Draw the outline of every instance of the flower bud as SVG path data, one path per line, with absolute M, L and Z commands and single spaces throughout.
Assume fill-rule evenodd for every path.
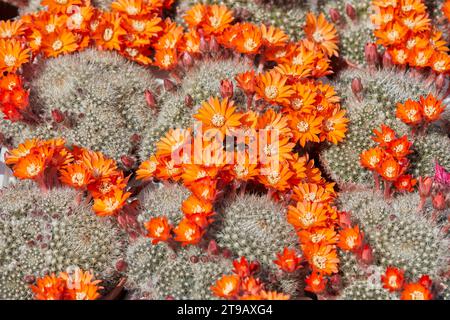
M 446 200 L 444 195 L 442 192 L 438 192 L 437 194 L 432 197 L 432 204 L 435 209 L 440 211 L 445 209 L 446 207 Z
M 369 66 L 374 66 L 378 64 L 379 60 L 377 45 L 374 43 L 367 43 L 365 47 L 365 59 Z
M 144 92 L 147 105 L 153 110 L 156 110 L 156 101 L 153 93 L 149 90 L 145 90 L 145 92 Z
M 437 89 L 437 90 L 441 91 L 444 87 L 446 82 L 446 76 L 442 73 L 440 73 L 436 78 L 435 84 Z
M 345 10 L 347 15 L 351 20 L 355 21 L 357 16 L 356 10 L 355 9 L 351 4 L 347 3 L 345 7 Z
M 216 39 L 214 38 L 216 37 L 212 37 L 210 40 L 209 47 L 210 51 L 215 53 L 219 51 L 219 45 Z
M 135 163 L 135 160 L 131 157 L 126 155 L 122 155 L 121 158 L 121 160 L 123 164 L 126 168 L 132 168 Z
M 25 275 L 23 279 L 25 283 L 30 284 L 34 283 L 36 280 L 35 276 L 31 275 Z
M 182 57 L 182 61 L 184 66 L 188 68 L 194 65 L 194 61 L 191 55 L 187 52 L 185 52 Z
M 363 91 L 363 87 L 362 83 L 361 78 L 357 77 L 358 78 L 354 78 L 351 83 L 351 87 L 353 94 L 357 97 L 359 97 L 359 94 Z
M 372 249 L 369 245 L 365 244 L 362 249 L 360 253 L 360 257 L 362 262 L 366 264 L 371 264 L 373 261 L 373 253 Z
M 194 102 L 192 96 L 188 94 L 188 95 L 185 96 L 184 101 L 185 105 L 190 108 L 192 108 Z
M 124 260 L 119 260 L 117 261 L 115 266 L 117 271 L 122 272 L 126 271 L 128 265 L 127 264 Z
M 225 80 L 221 80 L 220 85 L 220 93 L 223 98 L 232 98 L 234 93 L 233 84 L 230 80 L 226 79 Z
M 331 17 L 332 22 L 337 23 L 340 21 L 341 17 L 340 13 L 339 12 L 336 8 L 331 8 L 329 11 L 330 19 Z
M 202 53 L 207 53 L 209 51 L 209 47 L 207 42 L 206 41 L 204 37 L 201 37 L 200 39 L 199 48 Z
M 55 109 L 56 110 L 52 110 L 51 113 L 53 119 L 56 123 L 60 123 L 64 121 L 65 117 L 63 113 L 59 110 Z
M 163 82 L 164 89 L 167 91 L 171 91 L 175 88 L 175 84 L 170 80 L 168 79 L 164 79 Z
M 392 68 L 394 65 L 392 59 L 392 57 L 389 52 L 385 51 L 382 58 L 382 64 L 384 68 Z
M 429 177 L 424 177 L 426 178 L 420 177 L 419 178 L 419 184 L 418 189 L 420 197 L 425 198 L 429 197 L 431 193 L 433 182 L 431 178 Z

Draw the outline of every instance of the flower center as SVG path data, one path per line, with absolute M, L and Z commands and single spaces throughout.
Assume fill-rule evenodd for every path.
M 110 28 L 106 28 L 103 33 L 103 37 L 104 41 L 110 41 L 112 38 L 114 33 L 112 29 Z
M 304 226 L 309 226 L 316 222 L 315 215 L 310 212 L 306 212 L 305 214 L 301 216 L 300 220 Z
M 62 41 L 58 39 L 59 40 L 54 41 L 52 45 L 52 49 L 55 51 L 58 51 L 62 49 L 63 45 Z
M 257 43 L 251 38 L 250 38 L 246 40 L 244 44 L 244 48 L 248 51 L 252 51 L 257 47 Z
M 320 43 L 324 41 L 325 40 L 321 32 L 317 30 L 317 31 L 314 32 L 312 36 L 315 42 Z
M 271 185 L 274 185 L 279 182 L 281 178 L 279 174 L 280 173 L 276 171 L 272 171 L 268 176 L 268 180 Z
M 85 177 L 83 173 L 77 172 L 79 173 L 75 173 L 72 177 L 72 183 L 76 185 L 81 186 L 84 184 L 84 177 Z
M 4 63 L 9 67 L 13 67 L 15 64 L 17 60 L 13 55 L 5 55 L 4 58 Z
M 38 165 L 34 163 L 30 163 L 27 167 L 27 169 L 26 170 L 29 176 L 33 177 L 39 174 L 41 170 L 41 166 Z
M 130 15 L 137 15 L 135 14 L 139 13 L 139 9 L 137 7 L 133 6 L 129 6 L 126 8 L 126 12 Z
M 393 167 L 387 167 L 385 170 L 385 175 L 390 178 L 394 177 L 395 173 L 395 168 Z
M 45 26 L 47 32 L 50 33 L 54 32 L 54 31 L 56 27 L 54 24 L 47 24 L 46 27 Z
M 213 16 L 212 15 L 209 19 L 210 25 L 215 29 L 217 29 L 220 25 L 220 21 L 217 17 Z
M 136 20 L 132 20 L 132 25 L 133 29 L 139 32 L 143 32 L 145 28 L 145 22 Z
M 415 292 L 410 293 L 411 299 L 414 300 L 424 300 L 424 296 L 423 292 L 417 291 L 413 291 Z
M 12 36 L 12 31 L 9 29 L 1 33 L 1 38 L 11 38 Z
M 299 98 L 294 98 L 296 99 L 293 99 L 291 104 L 293 108 L 293 109 L 298 110 L 302 108 L 304 104 L 303 105 L 303 100 Z
M 248 175 L 248 171 L 243 165 L 239 165 L 239 164 L 234 166 L 234 170 L 237 176 L 240 177 L 244 177 Z
M 309 124 L 305 121 L 299 121 L 296 126 L 299 132 L 303 133 L 307 132 L 309 128 Z
M 318 268 L 321 269 L 325 269 L 326 265 L 326 257 L 321 256 L 319 255 L 315 255 L 312 260 L 313 260 L 313 264 Z
M 436 112 L 436 108 L 435 107 L 431 105 L 432 106 L 425 106 L 424 108 L 424 112 L 427 116 L 431 116 Z
M 211 120 L 212 124 L 216 127 L 220 127 L 224 125 L 225 121 L 225 117 L 221 114 L 217 113 L 213 115 Z
M 278 88 L 275 86 L 271 85 L 271 86 L 266 87 L 264 92 L 267 98 L 268 97 L 269 99 L 273 99 L 277 97 L 278 95 Z

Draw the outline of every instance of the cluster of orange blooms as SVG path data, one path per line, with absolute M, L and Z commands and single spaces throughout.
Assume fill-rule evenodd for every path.
M 9 74 L 4 77 L 0 78 L 0 111 L 2 111 L 5 119 L 12 121 L 16 121 L 24 119 L 24 116 L 26 116 L 26 110 L 28 106 L 29 98 L 29 91 L 24 89 L 22 82 L 22 78 L 14 74 Z
M 431 290 L 432 282 L 428 275 L 423 275 L 417 282 L 413 283 L 405 283 L 404 271 L 398 269 L 394 267 L 388 267 L 385 272 L 385 274 L 381 276 L 381 280 L 384 288 L 391 292 L 401 291 L 401 300 L 431 300 L 432 298 Z
M 204 102 L 195 117 L 199 122 L 203 131 L 187 129 L 172 129 L 156 144 L 157 148 L 156 153 L 142 163 L 137 171 L 137 179 L 148 180 L 155 178 L 161 180 L 181 181 L 193 194 L 181 205 L 186 218 L 174 230 L 176 235 L 175 240 L 188 244 L 198 243 L 201 238 L 202 230 L 207 227 L 213 214 L 213 205 L 219 191 L 233 181 L 237 187 L 252 183 L 258 183 L 265 186 L 275 198 L 282 199 L 292 186 L 301 183 L 312 183 L 322 186 L 332 194 L 334 184 L 327 184 L 319 169 L 314 167 L 314 161 L 307 156 L 300 156 L 292 151 L 295 145 L 287 117 L 270 109 L 260 115 L 254 111 L 238 112 L 233 101 L 227 98 L 212 98 Z M 164 218 L 158 218 L 148 224 L 149 232 L 155 239 L 168 240 L 170 227 Z M 235 145 L 225 143 L 230 136 L 238 139 Z M 158 236 L 153 230 L 166 230 Z
M 440 31 L 435 29 L 431 24 L 426 6 L 422 0 L 374 0 L 373 3 L 377 12 L 371 17 L 377 28 L 374 33 L 378 40 L 378 44 L 383 45 L 391 56 L 394 63 L 400 65 L 408 65 L 421 68 L 430 68 L 437 73 L 449 73 L 450 69 L 450 57 L 448 53 L 449 49 Z
M 98 285 L 102 280 L 94 280 L 93 275 L 87 271 L 85 272 L 80 269 L 77 269 L 73 272 L 60 272 L 58 276 L 54 274 L 44 276 L 44 277 L 37 279 L 35 284 L 30 286 L 36 300 L 97 300 L 100 296 L 99 291 L 104 288 Z
M 218 297 L 233 300 L 288 300 L 291 296 L 284 294 L 274 291 L 267 291 L 264 289 L 264 285 L 259 278 L 255 278 L 254 273 L 259 269 L 259 264 L 253 262 L 249 263 L 244 256 L 240 258 L 242 259 L 233 261 L 234 269 L 232 275 L 223 275 L 211 288 L 212 292 Z
M 418 126 L 433 122 L 439 119 L 440 115 L 444 111 L 445 107 L 442 102 L 442 100 L 436 99 L 433 94 L 430 94 L 426 97 L 421 96 L 419 101 L 415 101 L 408 99 L 404 104 L 398 103 L 397 106 L 396 115 L 400 120 L 409 125 L 414 126 Z
M 376 183 L 378 188 L 378 174 L 387 182 L 386 187 L 387 191 L 392 182 L 397 190 L 412 192 L 417 182 L 412 176 L 404 173 L 408 170 L 409 164 L 408 155 L 412 153 L 411 148 L 412 144 L 408 139 L 406 135 L 398 139 L 394 130 L 385 125 L 381 125 L 381 131 L 375 130 L 373 140 L 378 143 L 378 146 L 369 149 L 362 152 L 360 156 L 361 165 L 369 170 L 373 171 Z
M 331 206 L 335 196 L 334 190 L 315 183 L 301 183 L 294 187 L 292 197 L 297 203 L 288 207 L 287 220 L 293 225 L 297 232 L 304 255 L 313 272 L 306 278 L 307 290 L 317 293 L 324 291 L 327 281 L 325 277 L 339 272 L 338 267 L 339 260 L 337 250 L 338 247 L 343 250 L 358 253 L 363 245 L 363 235 L 359 230 L 358 226 L 351 227 L 350 221 L 345 221 L 340 217 L 346 213 L 337 212 L 335 207 Z M 299 261 L 292 257 L 293 252 L 285 249 L 275 262 L 283 271 L 290 272 L 294 271 L 298 266 Z M 288 266 L 287 261 L 296 261 L 297 267 Z
M 27 140 L 15 149 L 8 151 L 5 157 L 5 163 L 11 167 L 16 178 L 33 180 L 44 189 L 56 186 L 61 183 L 79 190 L 88 191 L 94 200 L 93 209 L 98 216 L 108 216 L 117 213 L 125 204 L 131 193 L 125 192 L 129 178 L 124 176 L 123 172 L 117 168 L 116 162 L 103 156 L 100 152 L 95 152 L 75 146 L 70 149 L 66 147 L 64 139 L 43 140 L 35 139 Z
M 450 0 L 447 0 L 443 5 L 442 9 L 445 15 L 450 22 Z

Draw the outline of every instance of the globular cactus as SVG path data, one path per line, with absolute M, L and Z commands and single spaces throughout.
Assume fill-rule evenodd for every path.
M 408 276 L 414 281 L 426 274 L 435 279 L 447 269 L 450 256 L 448 236 L 442 230 L 442 226 L 431 218 L 433 209 L 428 200 L 419 212 L 420 196 L 416 193 L 412 193 L 398 196 L 388 203 L 381 196 L 370 191 L 342 193 L 340 197 L 341 209 L 350 212 L 352 216 L 365 234 L 366 239 L 373 250 L 375 264 L 385 267 L 394 266 L 405 271 Z
M 173 184 L 166 186 L 150 185 L 142 191 L 139 196 L 141 212 L 137 219 L 142 225 L 153 217 L 166 216 L 171 225 L 177 225 L 184 216 L 181 210 L 182 202 L 189 197 L 190 193 L 185 187 L 177 184 Z
M 6 269 L 8 268 L 0 268 L 0 296 L 2 300 L 28 300 L 32 298 L 32 294 L 29 286 L 24 279 L 25 274 L 16 268 Z
M 346 134 L 346 139 L 340 144 L 331 146 L 322 152 L 321 159 L 325 169 L 333 179 L 343 186 L 350 184 L 368 186 L 373 185 L 372 174 L 360 165 L 360 155 L 363 151 L 375 146 L 375 142 L 371 139 L 373 130 L 384 124 L 392 128 L 399 136 L 408 135 L 408 139 L 413 142 L 412 148 L 414 152 L 410 157 L 411 161 L 410 172 L 418 177 L 432 174 L 434 161 L 438 160 L 444 167 L 450 166 L 450 140 L 443 129 L 437 124 L 431 124 L 426 134 L 415 139 L 411 134 L 411 128 L 396 117 L 396 103 L 402 103 L 408 99 L 419 100 L 419 96 L 426 96 L 430 93 L 438 95 L 433 87 L 420 78 L 415 77 L 409 72 L 382 69 L 368 73 L 363 70 L 347 70 L 341 73 L 340 77 L 334 84 L 341 97 L 347 109 L 347 115 L 350 120 L 349 130 Z M 362 86 L 361 91 L 354 94 L 355 84 L 352 91 L 352 83 L 356 78 Z
M 365 0 L 361 1 L 355 0 L 347 0 L 329 1 L 325 0 L 323 1 L 318 1 L 318 10 L 326 15 L 329 20 L 334 22 L 339 34 L 339 38 L 340 56 L 352 63 L 360 65 L 364 64 L 365 60 L 364 50 L 366 44 L 375 42 L 375 38 L 373 34 L 373 26 L 370 20 L 370 13 L 371 0 Z
M 96 277 L 103 280 L 102 285 L 107 288 L 111 288 L 118 279 L 119 274 L 116 270 L 116 262 L 122 258 L 126 241 L 121 232 L 110 219 L 97 217 L 82 200 L 82 196 L 74 190 L 66 189 L 56 189 L 44 192 L 30 184 L 20 182 L 0 192 L 0 199 L 2 206 L 0 213 L 0 269 L 1 279 L 14 283 L 25 291 L 11 291 L 16 295 L 22 297 L 29 297 L 28 287 L 17 284 L 17 278 L 28 279 L 40 277 L 48 273 L 64 271 L 68 268 L 77 266 L 85 270 L 91 270 Z M 18 203 L 12 203 L 18 196 L 25 200 Z M 7 292 L 0 298 L 11 298 Z
M 298 249 L 299 245 L 295 231 L 291 225 L 286 221 L 286 208 L 281 205 L 274 202 L 266 196 L 252 195 L 239 196 L 225 204 L 221 210 L 220 216 L 218 219 L 221 225 L 220 229 L 217 233 L 217 241 L 220 247 L 227 248 L 237 257 L 245 256 L 249 261 L 254 260 L 258 261 L 267 270 L 276 270 L 277 266 L 272 262 L 277 258 L 276 254 L 281 252 L 283 248 Z
M 398 300 L 398 297 L 382 287 L 380 282 L 375 279 L 369 279 L 355 281 L 345 288 L 344 288 L 339 296 L 339 300 Z
M 145 90 L 155 91 L 156 83 L 148 70 L 129 61 L 115 52 L 104 52 L 91 49 L 81 52 L 42 61 L 27 75 L 31 91 L 30 104 L 35 113 L 40 115 L 41 121 L 36 125 L 26 125 L 19 123 L 1 122 L 1 130 L 4 136 L 10 139 L 14 145 L 26 138 L 36 137 L 45 138 L 60 136 L 66 138 L 69 143 L 78 144 L 117 159 L 124 155 L 128 155 L 132 146 L 131 138 L 134 134 L 141 133 L 145 128 L 153 126 L 153 113 L 147 105 L 144 94 Z
M 128 267 L 127 275 L 129 280 L 129 289 L 134 290 L 131 299 L 214 299 L 210 288 L 221 275 L 231 273 L 232 265 L 230 260 L 217 256 L 210 255 L 202 252 L 200 248 L 194 247 L 181 248 L 176 252 L 171 249 L 164 243 L 152 244 L 150 239 L 140 239 L 133 243 L 129 246 L 127 255 Z

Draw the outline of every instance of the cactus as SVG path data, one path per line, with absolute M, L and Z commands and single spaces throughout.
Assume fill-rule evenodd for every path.
M 446 270 L 449 257 L 450 257 L 448 236 L 442 230 L 442 226 L 431 219 L 433 210 L 431 203 L 427 202 L 422 210 L 418 212 L 420 198 L 417 192 L 398 196 L 388 204 L 381 196 L 370 191 L 342 193 L 340 197 L 341 209 L 351 212 L 352 216 L 365 233 L 366 239 L 373 249 L 376 263 L 383 267 L 394 266 L 405 271 L 408 276 L 414 281 L 426 274 L 433 278 L 437 278 Z
M 422 79 L 413 78 L 411 74 L 406 72 L 382 69 L 371 73 L 366 73 L 362 70 L 347 70 L 341 73 L 340 78 L 334 83 L 344 101 L 350 120 L 349 130 L 343 143 L 331 146 L 322 152 L 321 159 L 325 169 L 333 179 L 343 186 L 347 184 L 353 184 L 365 186 L 373 185 L 373 179 L 370 173 L 359 165 L 359 157 L 361 152 L 375 145 L 371 138 L 373 129 L 379 127 L 382 123 L 392 128 L 399 136 L 408 135 L 413 144 L 414 154 L 411 155 L 411 173 L 417 176 L 432 175 L 434 160 L 437 160 L 445 166 L 450 166 L 450 141 L 438 124 L 431 124 L 427 134 L 416 139 L 412 138 L 410 128 L 395 116 L 396 107 L 397 103 L 402 103 L 408 99 L 418 99 L 421 95 L 426 97 L 430 92 L 437 95 L 433 87 L 425 84 Z M 361 79 L 363 90 L 359 94 L 362 98 L 358 99 L 351 89 L 352 79 Z
M 122 234 L 110 219 L 96 217 L 86 204 L 75 202 L 81 196 L 75 191 L 67 189 L 58 189 L 42 192 L 36 187 L 30 184 L 21 182 L 1 191 L 0 198 L 2 205 L 0 216 L 0 237 L 2 244 L 0 248 L 0 268 L 1 280 L 22 287 L 24 291 L 14 291 L 19 297 L 29 297 L 28 288 L 17 283 L 17 279 L 36 278 L 51 272 L 65 271 L 69 267 L 77 266 L 85 270 L 91 270 L 96 277 L 103 280 L 103 286 L 110 289 L 119 275 L 115 268 L 116 261 L 121 258 L 126 242 Z M 26 199 L 18 203 L 12 203 L 17 198 Z M 0 298 L 11 298 L 9 292 Z

